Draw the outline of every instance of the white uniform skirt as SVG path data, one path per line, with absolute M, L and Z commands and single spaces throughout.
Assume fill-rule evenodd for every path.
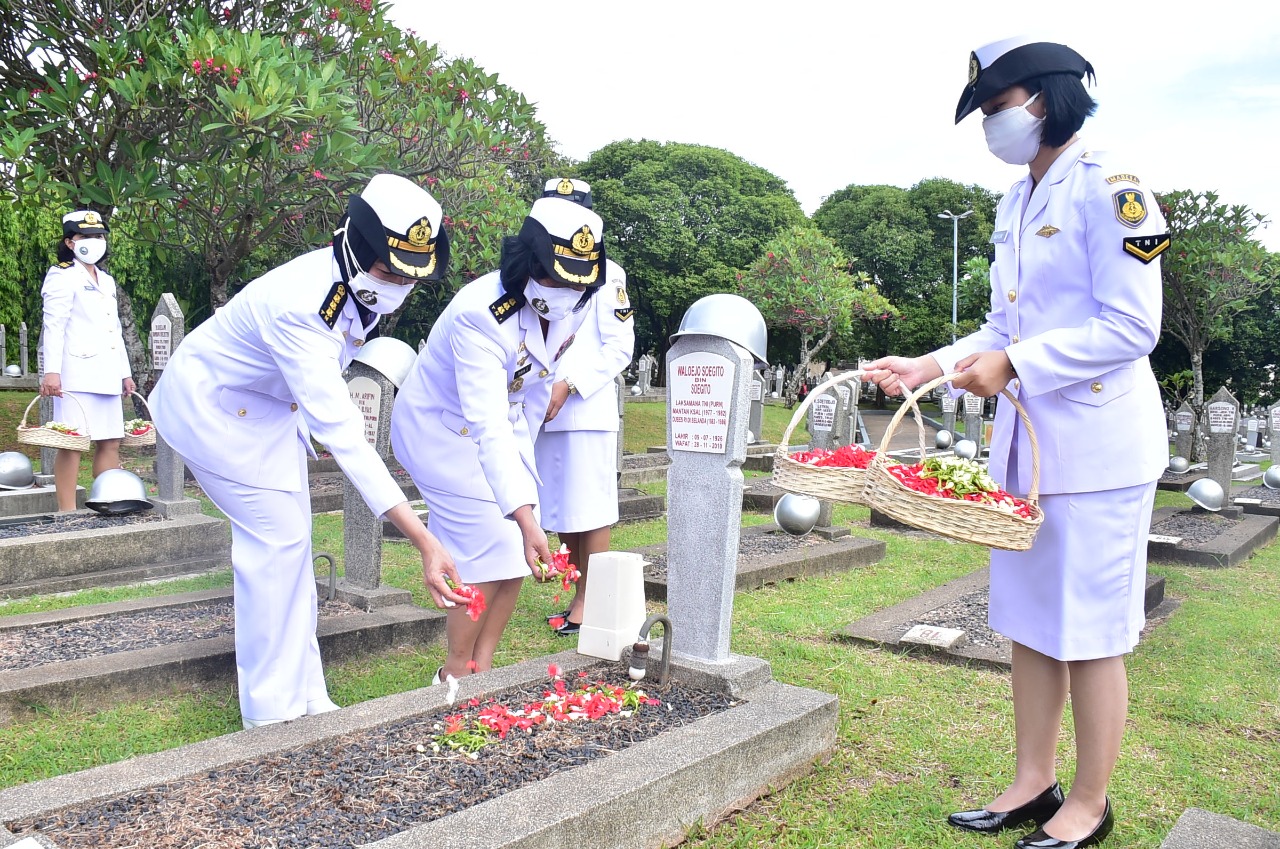
M 524 559 L 523 537 L 516 523 L 502 515 L 496 502 L 470 498 L 429 488 L 415 482 L 429 510 L 428 529 L 452 556 L 461 579 L 470 584 L 531 576 L 531 572 Z
M 538 489 L 543 528 L 551 531 L 572 533 L 589 531 L 614 525 L 618 519 L 618 494 L 616 460 L 618 432 L 602 431 L 542 431 L 535 444 L 535 461 L 542 484 Z
M 1124 655 L 1136 647 L 1145 618 L 1146 553 L 1156 482 L 1131 487 L 1093 492 L 1041 495 L 1040 505 L 1046 515 L 1032 548 L 1025 552 L 992 551 L 990 572 L 989 627 L 1018 643 L 1060 661 L 1097 659 Z M 1016 456 L 1010 457 L 1008 491 L 1025 495 L 1017 480 Z
M 67 392 L 63 394 L 74 396 L 74 400 L 66 400 L 62 397 L 53 397 L 53 420 L 74 426 L 82 433 L 87 421 L 88 435 L 94 440 L 123 438 L 123 404 L 121 395 L 81 392 Z

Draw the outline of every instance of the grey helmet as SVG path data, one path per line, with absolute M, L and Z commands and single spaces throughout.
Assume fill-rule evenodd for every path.
M 753 356 L 758 363 L 767 365 L 767 331 L 765 322 L 757 307 L 741 295 L 719 293 L 706 296 L 693 303 L 684 314 L 678 330 L 671 339 L 690 334 L 699 334 L 721 337 L 737 344 Z
M 0 489 L 13 490 L 28 488 L 34 484 L 34 476 L 32 462 L 26 455 L 16 451 L 7 451 L 0 454 Z
M 1223 488 L 1216 480 L 1207 477 L 1195 480 L 1186 491 L 1186 494 L 1194 503 L 1207 510 L 1216 512 L 1224 506 L 1226 499 Z
M 22 376 L 22 371 L 20 366 L 16 364 L 10 364 L 5 366 L 3 371 L 5 376 L 13 378 Z
M 408 344 L 392 337 L 377 337 L 366 342 L 355 357 L 354 361 L 361 362 L 381 373 L 398 389 L 410 374 L 418 353 Z
M 93 482 L 86 500 L 87 507 L 101 514 L 111 516 L 125 515 L 150 509 L 154 506 L 147 498 L 145 483 L 137 475 L 124 469 L 109 469 L 100 474 Z

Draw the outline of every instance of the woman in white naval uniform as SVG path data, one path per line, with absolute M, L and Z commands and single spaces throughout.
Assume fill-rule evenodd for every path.
M 360 195 L 352 197 L 331 247 L 310 252 L 257 278 L 184 339 L 171 358 L 150 399 L 159 434 L 185 459 L 203 490 L 232 523 L 236 649 L 241 713 L 246 728 L 336 709 L 327 692 L 316 635 L 317 601 L 311 552 L 312 527 L 306 463 L 312 437 L 325 445 L 376 515 L 387 517 L 421 552 L 425 584 L 439 607 L 463 601 L 446 583 L 458 578 L 449 555 L 421 524 L 373 447 L 365 441 L 363 419 L 340 376 L 379 319 L 402 303 L 416 281 L 437 281 L 447 266 L 448 245 L 439 204 L 424 190 L 406 178 L 386 174 L 374 177 Z
M 40 386 L 41 396 L 54 396 L 53 419 L 86 430 L 95 442 L 93 475 L 120 466 L 119 444 L 123 434 L 123 396 L 135 391 L 118 313 L 115 279 L 96 265 L 105 256 L 107 228 L 97 212 L 81 210 L 63 216 L 63 237 L 57 252 L 59 263 L 48 270 L 42 287 L 43 309 L 42 353 L 44 374 Z M 80 452 L 59 448 L 53 465 L 59 511 L 75 511 Z
M 551 402 L 534 451 L 540 480 L 539 501 L 543 529 L 556 531 L 562 543 L 568 546 L 581 573 L 570 606 L 548 618 L 550 622 L 562 620 L 556 632 L 565 637 L 580 632 L 591 554 L 609 550 L 611 527 L 618 519 L 617 443 L 619 426 L 615 377 L 631 362 L 634 349 L 634 326 L 624 270 L 610 259 L 606 261 L 606 282 L 577 334 L 575 344 L 557 364 Z M 543 196 L 566 198 L 591 209 L 590 185 L 581 180 L 553 179 L 546 183 Z
M 1081 81 L 1093 68 L 1072 49 L 1058 44 L 1010 38 L 975 50 L 956 119 L 981 108 L 989 148 L 1006 163 L 1029 165 L 1029 172 L 1000 202 L 995 223 L 990 312 L 979 331 L 925 357 L 879 359 L 877 380 L 887 392 L 899 392 L 944 373 L 963 371 L 952 387 L 988 397 L 1006 387 L 1019 398 L 1035 427 L 1040 447 L 1040 491 L 1045 520 L 1031 551 L 991 553 L 989 624 L 1013 641 L 1013 688 L 1016 734 L 1016 769 L 1013 782 L 983 809 L 951 814 L 954 827 L 990 833 L 1032 821 L 1041 827 L 1017 841 L 1017 847 L 1065 848 L 1098 844 L 1110 832 L 1115 818 L 1105 790 L 1118 757 L 1126 719 L 1128 691 L 1124 657 L 1136 645 L 1144 619 L 1145 557 L 1156 481 L 1168 462 L 1160 396 L 1148 357 L 1160 333 L 1162 294 L 1158 257 L 1169 245 L 1163 219 L 1153 197 L 1130 168 L 1086 146 L 1075 134 L 1095 105 Z M 1012 405 L 1000 404 L 991 449 L 991 473 L 1011 491 L 1025 493 L 1031 480 L 1031 447 Z M 1075 777 L 1065 801 L 1056 779 L 1056 747 L 1067 694 L 1072 698 L 1077 754 Z
M 598 215 L 566 199 L 544 198 L 534 202 L 518 236 L 505 239 L 500 270 L 484 276 L 462 288 L 436 322 L 399 394 L 393 411 L 391 440 L 396 457 L 410 473 L 429 508 L 429 527 L 453 554 L 463 579 L 483 591 L 488 609 L 474 622 L 462 608 L 448 611 L 448 657 L 436 680 L 490 669 L 496 648 L 518 598 L 522 579 L 529 572 L 540 577 L 537 561 L 551 562 L 546 536 L 540 525 L 534 443 L 550 403 L 555 366 L 575 342 L 575 332 L 591 312 L 588 302 L 604 281 L 603 227 Z

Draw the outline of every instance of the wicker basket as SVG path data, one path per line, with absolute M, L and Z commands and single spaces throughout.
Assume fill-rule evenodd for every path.
M 902 523 L 956 540 L 1004 550 L 1024 551 L 1030 548 L 1043 521 L 1043 514 L 1038 504 L 1039 466 L 1038 442 L 1032 425 L 1025 411 L 1013 395 L 1003 390 L 1001 394 L 1013 404 L 1027 433 L 1032 451 L 1032 481 L 1026 501 L 1032 506 L 1033 517 L 1025 518 L 1004 512 L 993 506 L 963 500 L 938 497 L 914 491 L 904 485 L 888 472 L 889 461 L 885 450 L 907 408 L 915 409 L 918 399 L 939 385 L 958 377 L 957 373 L 942 376 L 917 388 L 895 414 L 888 426 L 879 452 L 867 471 L 866 496 L 870 507 Z
M 132 396 L 136 397 L 147 411 L 149 428 L 143 433 L 139 435 L 135 435 L 126 431 L 123 436 L 122 444 L 127 447 L 144 447 L 156 445 L 156 429 L 150 419 L 150 410 L 145 398 L 139 393 L 133 391 Z
M 834 376 L 814 388 L 797 408 L 781 439 L 780 444 L 775 454 L 772 483 L 784 491 L 811 496 L 823 500 L 866 505 L 864 492 L 867 470 L 849 467 L 817 467 L 792 459 L 788 452 L 788 443 L 793 432 L 816 397 L 832 387 L 862 379 L 862 371 L 854 370 Z M 923 453 L 924 431 L 917 412 L 917 423 L 920 428 L 921 448 Z
M 59 432 L 42 425 L 30 426 L 26 422 L 31 410 L 40 400 L 41 396 L 37 395 L 30 403 L 24 412 L 22 419 L 17 429 L 17 439 L 19 443 L 44 447 L 82 452 L 86 451 L 90 448 L 91 440 L 89 435 L 72 435 Z M 66 393 L 61 397 L 72 399 L 81 410 L 81 417 L 87 421 L 83 408 L 73 395 Z M 84 429 L 88 430 L 87 423 Z

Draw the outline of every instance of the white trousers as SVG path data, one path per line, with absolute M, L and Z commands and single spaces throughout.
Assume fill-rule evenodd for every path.
M 317 637 L 317 595 L 312 561 L 310 491 L 290 492 L 259 489 L 221 476 L 217 472 L 191 465 L 192 471 L 204 492 L 231 522 L 234 583 L 235 640 L 241 717 L 257 721 L 293 719 L 305 715 L 308 700 L 328 699 Z M 307 481 L 305 449 L 298 443 L 301 481 Z

